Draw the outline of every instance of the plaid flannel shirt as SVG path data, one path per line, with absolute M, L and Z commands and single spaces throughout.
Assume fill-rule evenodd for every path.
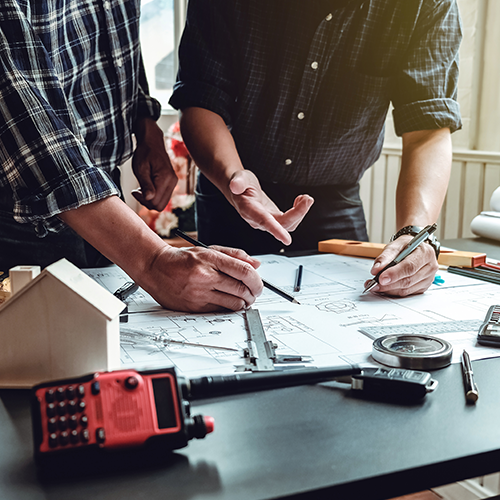
M 459 107 L 456 98 L 458 74 L 458 51 L 461 38 L 461 24 L 455 0 L 273 0 L 190 0 L 186 25 L 180 45 L 180 68 L 171 103 L 174 108 L 181 109 L 194 106 L 208 109 L 222 116 L 230 128 L 244 166 L 266 181 L 302 185 L 351 185 L 359 181 L 364 171 L 376 161 L 382 149 L 386 116 L 392 101 L 396 133 L 449 127 L 452 132 L 461 127 Z
M 143 79 L 139 39 L 140 0 L 69 0 L 62 2 L 55 0 L 3 0 L 0 4 L 0 191 L 2 200 L 11 199 L 13 214 L 18 222 L 33 223 L 41 236 L 48 230 L 56 231 L 65 226 L 56 214 L 120 193 L 109 174 L 132 155 L 132 135 L 134 121 L 140 116 L 149 116 L 157 120 L 161 111 L 159 103 L 147 95 L 147 83 L 139 84 Z

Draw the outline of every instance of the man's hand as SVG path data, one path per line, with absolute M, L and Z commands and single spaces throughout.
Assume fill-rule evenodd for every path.
M 147 226 L 141 218 L 116 196 L 111 197 L 61 213 L 59 217 L 98 250 L 119 266 L 138 284 L 153 296 L 163 307 L 174 310 L 190 312 L 220 311 L 225 309 L 240 310 L 252 304 L 263 289 L 263 283 L 256 269 L 261 265 L 259 261 L 249 256 L 242 250 L 220 247 L 208 249 L 198 247 L 180 249 L 171 247 Z
M 136 129 L 137 146 L 132 161 L 132 169 L 141 187 L 132 191 L 132 195 L 143 205 L 147 208 L 162 211 L 170 200 L 173 191 L 177 183 L 177 177 L 169 159 L 165 146 L 163 133 L 155 121 L 149 118 L 140 119 Z
M 425 292 L 433 282 L 438 266 L 435 252 L 431 245 L 424 242 L 415 250 L 398 264 L 388 269 L 381 274 L 379 278 L 379 284 L 374 287 L 371 291 L 402 297 Z M 403 235 L 393 242 L 387 245 L 383 251 L 375 261 L 374 265 L 371 270 L 371 274 L 375 275 L 391 262 L 406 246 L 412 239 L 412 235 Z
M 244 169 L 232 136 L 221 116 L 206 109 L 194 107 L 190 107 L 182 110 L 181 123 L 181 130 L 185 143 L 198 167 L 208 179 L 223 193 L 226 198 L 235 208 L 243 219 L 253 228 L 269 232 L 277 239 L 287 245 L 291 243 L 290 232 L 296 229 L 314 202 L 313 198 L 307 195 L 301 195 L 296 198 L 292 208 L 283 214 L 263 191 L 257 178 L 251 171 Z
M 261 262 L 247 255 L 244 251 L 225 247 L 214 246 L 209 249 L 198 247 L 182 249 L 167 247 L 159 254 L 146 274 L 148 283 L 140 283 L 160 304 L 169 309 L 191 312 L 203 312 L 229 310 L 237 311 L 249 307 L 262 292 L 263 286 L 262 281 L 256 270 Z
M 241 216 L 252 228 L 267 231 L 284 244 L 289 245 L 292 240 L 290 232 L 294 231 L 307 213 L 314 202 L 313 198 L 306 194 L 298 196 L 294 201 L 293 207 L 284 213 L 275 205 L 263 191 L 255 174 L 247 170 L 240 170 L 234 174 L 229 183 L 229 200 Z

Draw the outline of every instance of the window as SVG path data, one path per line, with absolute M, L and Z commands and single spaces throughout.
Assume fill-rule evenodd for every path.
M 140 33 L 143 57 L 147 76 L 150 88 L 150 94 L 161 102 L 163 113 L 173 111 L 168 103 L 175 80 L 177 69 L 177 54 L 178 42 L 184 23 L 187 0 L 141 0 L 141 22 Z

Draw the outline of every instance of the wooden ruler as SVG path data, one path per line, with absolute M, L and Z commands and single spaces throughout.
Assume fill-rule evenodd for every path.
M 318 250 L 321 252 L 343 255 L 365 257 L 374 258 L 378 257 L 386 245 L 382 243 L 374 243 L 349 240 L 335 239 L 332 239 L 318 242 Z M 439 264 L 447 266 L 468 267 L 470 268 L 480 266 L 486 262 L 486 253 L 481 253 L 441 249 L 438 261 Z

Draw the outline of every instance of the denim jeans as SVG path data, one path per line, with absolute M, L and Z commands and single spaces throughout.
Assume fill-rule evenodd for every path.
M 261 182 L 264 191 L 283 212 L 293 206 L 294 198 L 300 194 L 309 194 L 316 200 L 310 210 L 296 230 L 292 234 L 292 243 L 288 248 L 267 232 L 253 229 L 240 216 L 215 186 L 201 173 L 198 179 L 196 197 L 196 209 L 198 240 L 209 245 L 216 244 L 240 248 L 252 255 L 279 252 L 283 249 L 295 251 L 315 251 L 319 241 L 327 239 L 349 239 L 361 241 L 368 241 L 364 211 L 359 195 L 359 183 L 352 186 L 298 186 Z

